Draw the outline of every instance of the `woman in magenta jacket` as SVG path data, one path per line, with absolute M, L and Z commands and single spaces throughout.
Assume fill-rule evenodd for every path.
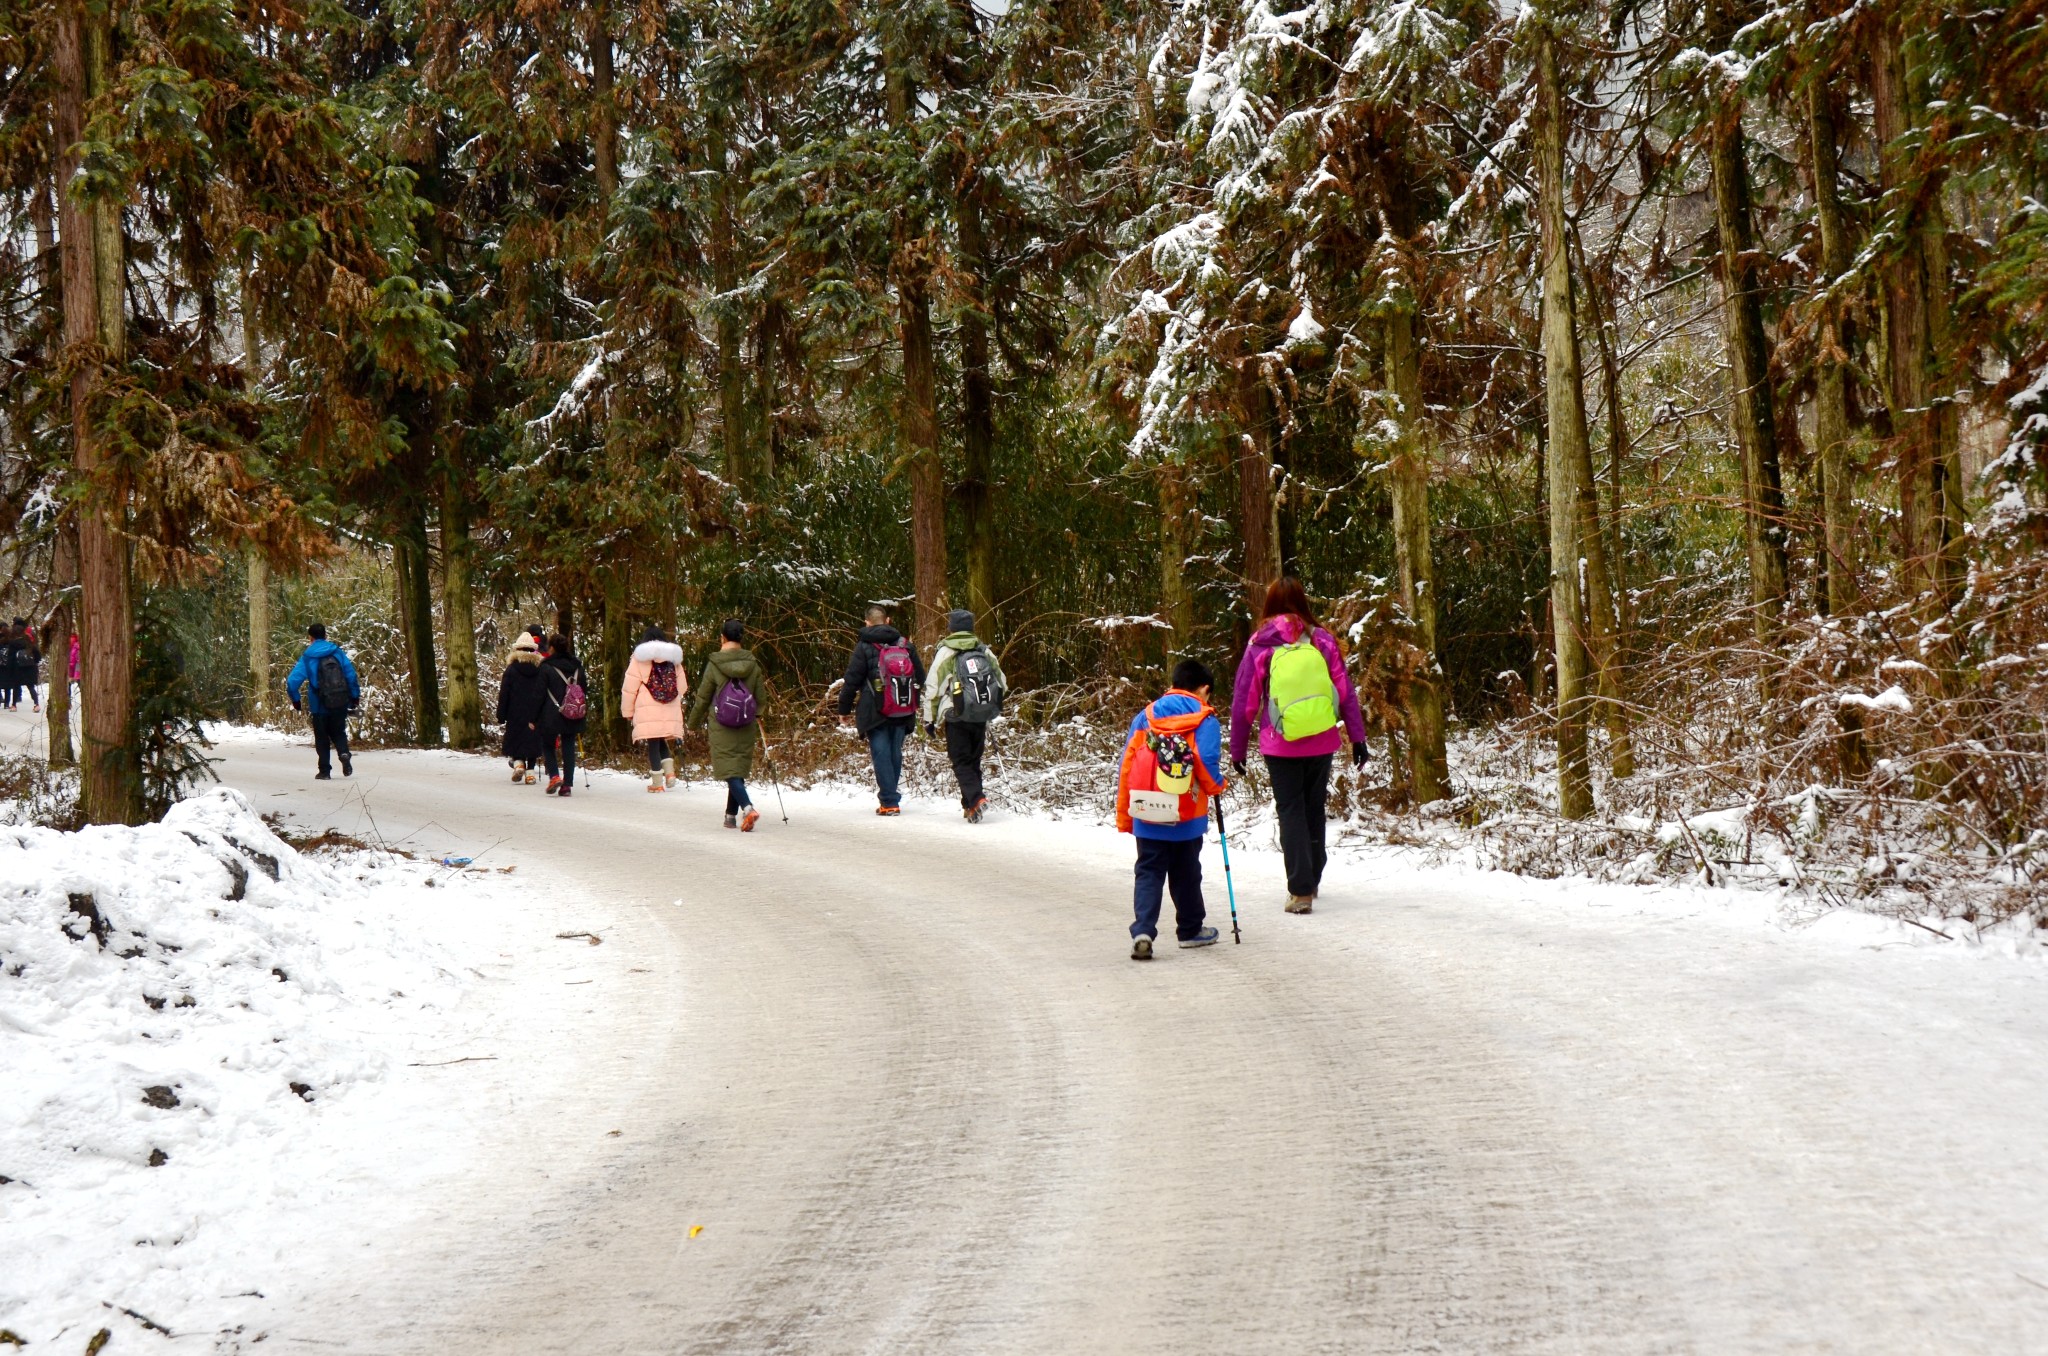
M 1262 618 L 1234 675 L 1229 757 L 1236 773 L 1243 774 L 1253 722 L 1259 723 L 1259 747 L 1274 793 L 1289 894 L 1286 912 L 1306 914 L 1312 910 L 1326 861 L 1325 811 L 1333 756 L 1348 733 L 1354 766 L 1362 766 L 1368 755 L 1365 731 L 1357 696 L 1335 638 L 1317 624 L 1302 584 L 1290 576 L 1272 583 L 1265 595 Z M 1326 660 L 1342 727 L 1290 741 L 1266 719 L 1269 671 L 1275 649 L 1299 640 L 1306 633 Z

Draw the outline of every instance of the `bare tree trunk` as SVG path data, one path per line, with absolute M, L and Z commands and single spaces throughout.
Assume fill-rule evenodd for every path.
M 1537 100 L 1534 129 L 1542 239 L 1542 345 L 1544 350 L 1551 552 L 1551 590 L 1556 660 L 1559 813 L 1569 818 L 1584 818 L 1593 811 L 1587 728 L 1592 704 L 1587 637 L 1589 626 L 1582 579 L 1581 498 L 1590 489 L 1584 469 L 1590 461 L 1571 277 L 1565 178 L 1566 130 L 1554 35 L 1545 27 L 1537 36 Z
M 734 190 L 726 138 L 722 133 L 712 136 L 708 153 L 715 186 L 709 236 L 709 248 L 715 294 L 713 302 L 718 366 L 721 437 L 726 478 L 738 489 L 750 494 L 760 482 L 752 450 L 749 423 L 747 374 L 744 367 L 743 328 L 737 294 L 739 279 L 732 197 Z
M 1773 395 L 1769 374 L 1770 348 L 1763 323 L 1740 94 L 1725 96 L 1710 133 L 1709 150 L 1720 249 L 1718 262 L 1723 299 L 1724 330 L 1733 383 L 1734 431 L 1741 454 L 1745 496 L 1745 523 L 1755 627 L 1759 641 L 1767 641 L 1778 628 L 1787 593 L 1786 533 Z M 1725 39 L 1735 23 L 1726 0 L 1714 0 L 1712 26 Z
M 1592 622 L 1588 647 L 1596 669 L 1602 719 L 1609 735 L 1610 771 L 1616 779 L 1635 775 L 1631 726 L 1621 662 L 1621 638 L 1625 622 L 1617 577 L 1621 506 L 1621 467 L 1627 444 L 1625 416 L 1619 403 L 1619 371 L 1605 318 L 1613 313 L 1611 296 L 1603 306 L 1597 288 L 1588 287 L 1607 400 L 1611 510 L 1603 522 L 1590 455 L 1590 434 L 1581 495 L 1581 531 L 1587 543 L 1587 604 Z
M 414 515 L 401 525 L 394 545 L 404 635 L 415 718 L 415 742 L 422 747 L 439 747 L 443 742 L 442 715 L 434 641 L 431 572 L 424 520 Z
M 53 540 L 51 582 L 56 600 L 44 629 L 48 677 L 45 710 L 49 768 L 68 768 L 76 765 L 71 726 L 72 694 L 69 673 L 70 638 L 76 631 L 74 600 L 79 583 L 75 523 L 68 519 L 61 521 Z
M 958 195 L 958 229 L 967 295 L 960 317 L 964 474 L 955 488 L 963 513 L 967 552 L 966 568 L 968 604 L 985 627 L 992 626 L 995 603 L 996 526 L 993 513 L 993 450 L 995 434 L 990 370 L 987 301 L 983 284 L 986 265 L 978 190 L 971 184 Z
M 1440 668 L 1437 651 L 1437 623 L 1429 509 L 1431 439 L 1423 406 L 1420 357 L 1415 342 L 1413 312 L 1397 308 L 1388 313 L 1384 326 L 1386 384 L 1400 401 L 1402 434 L 1390 461 L 1393 532 L 1402 601 L 1414 624 L 1416 642 L 1425 659 L 1410 689 L 1408 717 L 1412 794 L 1417 803 L 1429 803 L 1447 796 L 1449 787 Z
M 81 798 L 85 819 L 95 823 L 138 823 L 144 815 L 135 707 L 132 565 L 126 534 L 129 491 L 126 475 L 105 449 L 93 407 L 107 368 L 122 363 L 125 353 L 124 262 L 120 205 L 100 199 L 82 203 L 68 191 L 58 194 L 67 346 L 77 364 L 71 387 L 75 475 L 86 491 L 76 516 L 80 589 L 81 693 L 84 705 Z M 53 129 L 60 152 L 57 183 L 71 185 L 80 166 L 75 148 L 83 139 L 88 106 L 103 93 L 111 58 L 111 30 L 107 11 L 76 0 L 61 0 L 53 54 Z
M 473 573 L 473 545 L 468 497 L 458 453 L 451 449 L 451 465 L 444 480 L 441 510 L 443 569 L 443 619 L 448 691 L 447 722 L 449 744 L 458 748 L 476 748 L 484 742 L 475 636 Z
M 1875 134 L 1880 146 L 1880 183 L 1888 200 L 1912 194 L 1919 204 L 1910 213 L 1902 240 L 1883 261 L 1889 406 L 1894 437 L 1906 580 L 1924 621 L 1934 621 L 1949 611 L 1960 576 L 1961 492 L 1953 410 L 1933 404 L 1938 340 L 1946 331 L 1946 257 L 1941 241 L 1945 226 L 1938 193 L 1910 184 L 1912 152 L 1902 144 L 1919 122 L 1920 106 L 1895 19 L 1880 22 L 1871 62 Z
M 1193 600 L 1186 581 L 1186 562 L 1193 549 L 1190 494 L 1184 466 L 1168 457 L 1160 462 L 1157 469 L 1160 510 L 1160 614 L 1172 629 L 1165 648 L 1168 655 L 1185 651 L 1191 643 L 1194 624 Z
M 1235 457 L 1239 498 L 1239 528 L 1245 546 L 1241 574 L 1249 616 L 1256 625 L 1262 611 L 1266 589 L 1281 573 L 1276 508 L 1273 481 L 1272 430 L 1273 412 L 1259 357 L 1248 354 L 1239 360 L 1237 403 L 1240 426 Z
M 1858 531 L 1853 496 L 1855 474 L 1847 408 L 1847 355 L 1840 305 L 1831 298 L 1822 304 L 1820 350 L 1816 366 L 1816 433 L 1822 482 L 1827 614 L 1847 618 L 1860 610 Z M 1821 244 L 1821 288 L 1830 288 L 1849 271 L 1854 259 L 1839 193 L 1839 158 L 1832 95 L 1825 81 L 1815 80 L 1809 90 L 1808 127 L 1813 186 Z M 1861 777 L 1869 770 L 1860 710 L 1838 706 L 1838 754 L 1845 777 Z
M 75 629 L 75 596 L 78 583 L 77 554 L 74 521 L 68 517 L 60 518 L 52 543 L 50 589 L 53 601 L 42 625 L 42 646 L 48 664 L 45 702 L 47 763 L 53 769 L 76 765 L 71 730 L 71 687 L 68 674 L 69 640 Z M 63 330 L 61 265 L 58 254 L 56 215 L 48 182 L 36 184 L 30 192 L 29 207 L 36 245 L 36 267 L 41 296 L 39 304 L 55 317 L 56 329 Z
M 628 599 L 623 571 L 618 566 L 604 568 L 601 577 L 600 660 L 596 696 L 601 714 L 597 725 L 608 737 L 612 751 L 622 751 L 631 747 L 631 725 L 620 713 L 620 689 L 629 662 L 632 645 L 629 628 Z
M 607 213 L 618 189 L 617 111 L 614 100 L 615 71 L 613 42 L 610 34 L 608 0 L 590 0 L 586 8 L 586 45 L 591 71 L 592 123 L 592 149 L 594 172 L 602 203 Z
M 934 359 L 929 297 L 922 273 L 907 271 L 898 280 L 905 405 L 901 421 L 909 464 L 916 603 L 913 635 L 919 645 L 933 645 L 945 632 L 947 557 L 945 522 L 945 477 L 938 444 Z
M 268 561 L 253 543 L 244 547 L 246 583 L 249 675 L 249 696 L 246 718 L 260 722 L 272 707 L 270 648 L 271 617 L 270 613 L 271 585 Z M 264 375 L 258 325 L 255 314 L 247 269 L 241 274 L 240 301 L 243 337 L 243 362 L 245 386 L 253 399 L 259 397 Z

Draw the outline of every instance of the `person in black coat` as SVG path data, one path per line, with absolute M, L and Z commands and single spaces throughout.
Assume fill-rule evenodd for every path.
M 512 780 L 516 783 L 537 784 L 537 767 L 544 749 L 539 724 L 546 701 L 546 685 L 539 648 L 530 635 L 521 634 L 512 645 L 511 660 L 501 680 L 496 717 L 504 726 L 504 754 L 512 765 Z
M 572 684 L 584 689 L 586 701 L 590 685 L 582 665 L 565 636 L 558 634 L 547 639 L 548 655 L 540 664 L 544 695 L 539 724 L 545 770 L 549 779 L 545 793 L 569 798 L 574 784 L 579 737 L 587 723 L 587 716 L 571 718 L 562 709 Z
M 891 613 L 879 604 L 868 607 L 865 627 L 860 631 L 836 703 L 842 724 L 852 721 L 858 733 L 868 741 L 878 790 L 878 814 L 891 817 L 900 813 L 900 784 L 904 744 L 916 720 L 916 693 L 912 693 L 910 713 L 891 716 L 884 715 L 879 684 L 881 676 L 879 656 L 882 647 L 902 647 L 907 650 L 916 688 L 921 689 L 925 677 L 924 664 L 915 647 L 907 644 L 899 631 L 890 624 Z

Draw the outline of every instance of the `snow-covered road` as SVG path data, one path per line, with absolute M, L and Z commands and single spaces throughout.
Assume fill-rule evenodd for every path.
M 833 792 L 803 793 L 745 837 L 720 828 L 721 787 L 651 797 L 625 778 L 601 778 L 565 804 L 507 784 L 497 762 L 443 753 L 363 753 L 353 781 L 313 782 L 310 748 L 241 735 L 224 745 L 223 779 L 296 821 L 502 864 L 605 939 L 530 983 L 544 1040 L 508 1017 L 506 1050 L 533 1062 L 438 1069 L 456 1100 L 466 1074 L 500 1081 L 474 1117 L 475 1153 L 342 1243 L 281 1307 L 269 1331 L 355 1352 L 597 1353 L 2036 1352 L 2048 1338 L 2048 968 L 1960 947 L 1889 945 L 1875 926 L 1784 932 L 1695 897 L 1372 864 L 1335 867 L 1313 917 L 1284 917 L 1274 854 L 1235 854 L 1245 944 L 1128 961 L 1129 843 L 1092 824 L 1004 816 L 968 828 L 947 805 L 917 804 L 894 823 Z M 1210 848 L 1211 915 L 1223 914 L 1222 871 Z

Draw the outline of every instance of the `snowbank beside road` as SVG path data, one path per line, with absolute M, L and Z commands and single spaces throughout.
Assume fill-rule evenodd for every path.
M 80 1350 L 99 1327 L 142 1334 L 139 1316 L 171 1332 L 231 1329 L 237 1312 L 260 1318 L 261 1293 L 301 1266 L 290 1254 L 324 1201 L 376 1187 L 374 1175 L 345 1175 L 347 1144 L 387 1129 L 377 1097 L 415 1037 L 442 1029 L 467 988 L 460 963 L 442 946 L 421 939 L 417 915 L 450 896 L 498 887 L 474 876 L 459 881 L 393 854 L 359 853 L 333 865 L 300 854 L 271 832 L 242 793 L 222 788 L 176 806 L 161 824 L 63 833 L 37 828 L 0 829 L 0 1215 L 0 1326 L 37 1345 L 64 1332 L 66 1348 Z

